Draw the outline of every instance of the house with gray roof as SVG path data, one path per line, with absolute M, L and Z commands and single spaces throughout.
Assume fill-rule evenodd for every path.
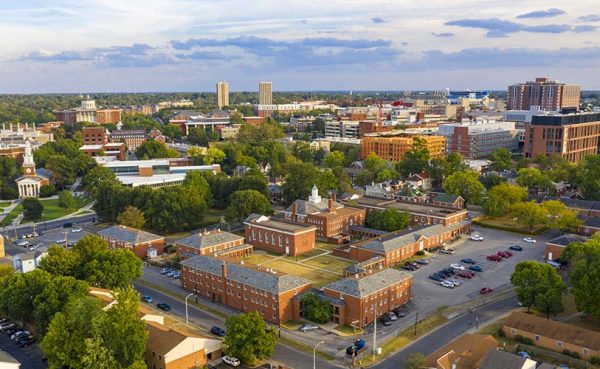
M 151 256 L 155 254 L 160 255 L 164 252 L 165 240 L 163 236 L 158 235 L 138 229 L 122 225 L 116 225 L 100 231 L 97 233 L 102 239 L 108 242 L 111 248 L 119 248 L 128 249 L 131 251 L 137 256 L 143 259 L 149 257 L 149 248 Z
M 195 232 L 189 236 L 176 240 L 174 243 L 178 257 L 182 259 L 194 255 L 226 256 L 236 258 L 242 258 L 251 255 L 253 250 L 252 246 L 245 244 L 245 240 L 243 236 L 238 235 L 217 229 L 215 230 L 207 230 Z
M 586 242 L 588 238 L 580 235 L 572 234 L 565 234 L 552 239 L 547 241 L 545 245 L 545 260 L 555 260 L 560 259 L 562 253 L 566 247 L 572 243 L 576 243 L 577 242 L 581 243 Z
M 245 312 L 250 311 L 258 311 L 266 320 L 276 323 L 294 318 L 293 297 L 310 288 L 310 282 L 306 279 L 272 269 L 250 264 L 246 264 L 242 261 L 238 262 L 204 255 L 199 255 L 182 261 L 182 283 L 183 287 L 201 297 Z

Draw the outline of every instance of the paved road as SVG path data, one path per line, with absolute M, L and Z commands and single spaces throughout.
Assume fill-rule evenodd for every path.
M 69 223 L 81 225 L 86 224 L 92 223 L 97 220 L 97 214 L 87 214 L 85 215 L 72 217 L 67 219 L 49 221 L 36 223 L 36 231 L 40 231 L 44 232 L 50 230 L 62 228 L 65 223 Z M 33 225 L 23 225 L 21 226 L 17 226 L 17 233 L 20 237 L 20 235 L 33 232 Z M 15 233 L 14 228 L 15 227 L 9 226 L 4 228 L 4 234 L 9 236 L 14 237 Z
M 475 321 L 478 317 L 480 327 L 517 307 L 517 298 L 512 296 L 477 309 L 474 313 L 467 313 L 455 318 L 441 328 L 425 336 L 408 347 L 398 352 L 374 367 L 378 369 L 394 369 L 401 368 L 410 354 L 414 352 L 420 352 L 427 356 L 448 342 L 475 327 Z

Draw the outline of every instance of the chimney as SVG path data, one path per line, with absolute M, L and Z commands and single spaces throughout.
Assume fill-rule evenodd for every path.
M 291 211 L 294 216 L 297 212 L 297 205 L 295 201 L 291 206 Z
M 328 211 L 331 212 L 329 213 L 334 212 L 334 200 L 330 198 L 329 200 L 328 198 Z
M 224 262 L 223 262 L 221 267 L 222 277 L 225 278 L 227 277 L 227 264 Z
M 336 194 L 334 191 L 331 195 L 331 199 L 335 202 L 336 200 Z

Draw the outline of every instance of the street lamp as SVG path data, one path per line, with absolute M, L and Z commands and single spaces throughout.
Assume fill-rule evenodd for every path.
M 316 350 L 318 346 L 326 342 L 324 341 L 320 341 L 314 346 L 313 351 L 313 369 L 316 369 Z
M 195 295 L 193 294 L 195 293 L 191 293 L 187 295 L 185 299 L 185 309 L 186 321 L 186 325 L 189 325 L 188 310 L 188 298 Z

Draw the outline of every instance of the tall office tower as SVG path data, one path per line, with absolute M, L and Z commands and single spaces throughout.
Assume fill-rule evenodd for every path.
M 552 80 L 546 77 L 542 77 L 535 80 L 524 83 L 519 83 L 508 87 L 507 106 L 507 110 L 528 110 L 538 108 L 544 111 L 559 111 L 564 108 L 579 108 L 581 87 L 578 85 L 571 85 Z
M 219 109 L 223 107 L 224 106 L 228 106 L 229 104 L 229 87 L 228 82 L 220 81 L 216 84 L 217 92 L 216 90 L 217 96 L 217 104 Z
M 260 82 L 259 85 L 259 105 L 269 105 L 273 104 L 272 93 L 272 83 L 270 82 Z

